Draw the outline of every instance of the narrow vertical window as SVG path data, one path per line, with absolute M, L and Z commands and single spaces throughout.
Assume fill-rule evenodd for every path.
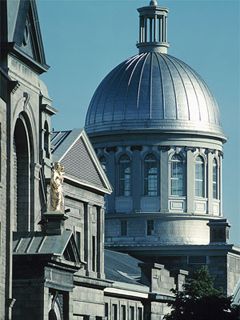
M 96 271 L 96 237 L 94 236 L 92 236 L 92 271 Z
M 131 166 L 130 158 L 126 155 L 124 155 L 120 157 L 119 162 L 119 184 L 120 182 L 119 189 L 119 194 L 122 196 L 130 196 L 131 194 Z
M 122 220 L 121 223 L 121 236 L 127 236 L 127 221 L 126 220 Z
M 113 304 L 112 307 L 113 315 L 112 319 L 113 317 L 113 320 L 118 320 L 117 313 L 117 304 Z
M 130 306 L 130 320 L 135 320 L 134 313 L 134 307 L 132 306 Z
M 143 312 L 142 308 L 138 307 L 138 320 L 143 320 Z
M 49 129 L 47 121 L 45 121 L 44 128 L 44 149 L 46 158 L 50 158 L 50 154 L 49 141 L 49 135 L 50 137 Z
M 196 160 L 195 161 L 195 196 L 200 197 L 204 197 L 205 195 L 205 178 L 204 180 L 205 175 L 204 164 L 204 160 L 201 156 L 197 156 Z
M 149 196 L 157 196 L 158 182 L 158 169 L 157 160 L 155 156 L 151 154 L 149 155 L 147 155 L 144 160 L 144 195 Z
M 185 194 L 185 166 L 183 158 L 180 155 L 176 154 L 172 156 L 171 161 L 171 195 L 176 196 L 184 196 Z
M 101 165 L 104 171 L 106 172 L 106 158 L 103 156 L 102 155 L 99 159 Z
M 81 257 L 81 233 L 78 231 L 76 231 L 75 236 L 76 243 L 79 254 Z
M 147 235 L 153 235 L 154 227 L 154 220 L 147 220 Z
M 121 305 L 121 320 L 126 320 L 126 306 L 125 305 Z
M 212 179 L 213 187 L 213 197 L 214 199 L 218 199 L 218 164 L 216 159 L 214 157 L 213 162 L 213 175 Z
M 105 318 L 108 319 L 109 315 L 109 307 L 108 303 L 105 303 Z

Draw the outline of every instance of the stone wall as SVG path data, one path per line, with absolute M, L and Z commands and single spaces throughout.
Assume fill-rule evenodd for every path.
M 68 214 L 69 218 L 66 222 L 65 227 L 73 231 L 77 245 L 80 251 L 81 260 L 85 262 L 85 275 L 93 277 L 104 278 L 104 199 L 103 195 L 92 192 L 69 183 L 66 178 L 64 183 L 65 205 L 65 209 L 69 210 Z M 82 274 L 84 270 L 79 270 L 80 274 Z
M 239 281 L 240 277 L 240 256 L 235 254 L 229 253 L 227 257 L 227 261 L 228 269 L 227 274 L 228 282 L 227 291 L 228 295 L 232 295 L 233 292 L 236 286 Z
M 9 276 L 6 272 L 10 271 L 6 269 L 6 264 L 9 257 L 9 251 L 8 253 L 9 246 L 7 245 L 9 242 L 9 231 L 7 228 L 6 200 L 6 159 L 7 155 L 6 144 L 6 105 L 4 101 L 0 97 L 0 267 L 0 319 L 3 320 L 5 315 L 5 285 L 8 286 L 8 282 Z M 1 81 L 0 85 L 2 85 Z
M 138 319 L 138 320 L 145 319 L 150 319 L 144 317 L 144 311 L 145 313 L 144 304 L 139 298 L 139 300 L 132 298 L 133 299 L 128 299 L 123 297 L 119 298 L 107 296 L 105 298 L 105 319 L 114 319 L 112 320 L 127 319 L 131 320 Z M 125 314 L 125 318 L 124 316 L 123 314 Z
M 40 320 L 45 319 L 43 318 L 44 310 L 44 291 L 43 282 L 37 279 L 33 279 L 31 280 L 28 279 L 24 280 L 14 280 L 13 285 L 14 297 L 16 300 L 13 310 L 13 320 L 31 319 Z

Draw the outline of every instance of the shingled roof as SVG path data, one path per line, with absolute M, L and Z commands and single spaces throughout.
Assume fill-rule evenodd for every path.
M 79 182 L 90 187 L 97 189 L 105 193 L 111 193 L 112 189 L 104 171 L 101 166 L 93 148 L 84 130 L 82 129 L 75 129 L 67 131 L 56 131 L 52 133 L 51 142 L 52 149 L 53 155 L 53 160 L 61 162 L 64 166 L 66 178 L 75 179 Z

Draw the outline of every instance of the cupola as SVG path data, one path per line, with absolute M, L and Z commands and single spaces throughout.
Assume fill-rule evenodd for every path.
M 152 0 L 149 6 L 143 7 L 138 9 L 139 15 L 139 42 L 136 44 L 139 49 L 139 53 L 148 52 L 154 52 L 167 53 L 167 48 L 168 50 L 169 45 L 167 41 L 167 21 L 168 9 L 166 8 L 159 7 L 156 0 Z

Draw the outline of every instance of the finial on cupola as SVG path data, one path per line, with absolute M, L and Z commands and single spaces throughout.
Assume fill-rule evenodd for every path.
M 156 0 L 151 0 L 150 2 L 150 6 L 157 6 L 158 4 Z

